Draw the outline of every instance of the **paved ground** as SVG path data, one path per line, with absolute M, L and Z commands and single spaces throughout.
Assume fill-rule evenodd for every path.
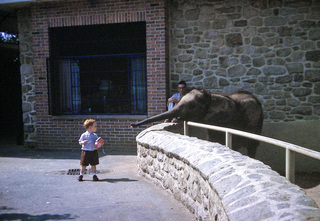
M 100 150 L 100 165 L 98 165 L 98 175 L 101 181 L 93 183 L 91 175 L 84 175 L 85 182 L 77 182 L 77 175 L 66 175 L 69 169 L 79 169 L 79 151 L 36 151 L 13 145 L 9 146 L 0 142 L 0 220 L 103 220 L 158 221 L 170 220 L 179 221 L 195 220 L 192 214 L 178 202 L 168 193 L 137 174 L 136 155 L 124 155 L 113 153 L 104 154 Z M 296 174 L 296 183 L 305 190 L 308 196 L 314 200 L 320 207 L 320 174 Z
M 92 182 L 92 175 L 84 175 L 85 182 L 77 182 L 77 175 L 66 175 L 69 169 L 79 169 L 79 152 L 63 151 L 57 152 L 28 150 L 21 147 L 14 147 L 8 148 L 0 145 L 0 220 L 113 220 L 128 220 L 132 221 L 157 220 L 161 221 L 170 220 L 195 220 L 193 216 L 181 203 L 177 201 L 168 193 L 137 174 L 136 155 L 105 155 L 100 151 L 100 164 L 97 168 L 100 182 Z

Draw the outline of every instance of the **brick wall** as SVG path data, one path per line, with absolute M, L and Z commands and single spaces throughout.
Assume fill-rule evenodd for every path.
M 34 93 L 36 96 L 36 136 L 38 148 L 78 148 L 77 141 L 80 135 L 85 130 L 81 127 L 83 122 L 88 116 L 66 117 L 61 116 L 57 117 L 49 115 L 48 103 L 47 74 L 46 60 L 49 56 L 49 40 L 48 29 L 51 27 L 61 27 L 83 25 L 105 24 L 131 22 L 146 21 L 147 57 L 147 82 L 148 104 L 148 115 L 153 115 L 165 111 L 166 95 L 166 73 L 167 67 L 166 50 L 166 33 L 165 29 L 166 25 L 165 5 L 164 1 L 145 1 L 141 0 L 137 1 L 130 0 L 126 1 L 93 1 L 93 4 L 85 0 L 78 0 L 76 1 L 67 1 L 43 3 L 36 3 L 32 5 L 31 11 L 34 69 L 34 74 L 35 82 Z M 98 120 L 98 134 L 104 138 L 107 142 L 107 146 L 113 149 L 124 151 L 134 151 L 136 147 L 135 142 L 135 137 L 141 129 L 131 129 L 130 124 L 140 119 L 132 116 L 126 117 L 90 116 Z

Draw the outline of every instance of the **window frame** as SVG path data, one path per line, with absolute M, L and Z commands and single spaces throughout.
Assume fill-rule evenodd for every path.
M 111 54 L 101 54 L 65 56 L 58 56 L 55 54 L 50 53 L 50 56 L 47 60 L 47 73 L 48 95 L 49 114 L 54 116 L 69 115 L 67 116 L 88 115 L 97 115 L 101 116 L 105 115 L 110 116 L 119 116 L 123 115 L 127 116 L 132 115 L 147 115 L 148 111 L 147 86 L 147 68 L 146 47 L 143 53 L 133 53 Z M 58 104 L 62 102 L 61 81 L 63 77 L 58 76 L 63 72 L 59 68 L 59 61 L 65 60 L 69 60 L 71 64 L 71 62 L 78 61 L 79 79 L 82 74 L 80 68 L 80 60 L 91 59 L 105 58 L 106 59 L 118 58 L 120 57 L 126 59 L 127 63 L 126 70 L 128 80 L 127 85 L 122 86 L 127 87 L 128 91 L 127 100 L 129 107 L 128 111 L 119 113 L 120 112 L 110 112 L 106 113 L 102 112 L 97 113 L 97 112 L 84 111 L 82 105 L 80 108 L 80 112 L 75 112 L 73 104 L 70 112 L 65 111 L 61 104 Z M 142 97 L 144 109 L 141 112 L 133 111 L 132 107 L 133 103 L 137 103 L 135 99 L 139 99 L 138 97 L 134 98 L 130 92 L 136 91 L 139 86 L 132 84 L 132 77 L 134 73 L 133 66 L 128 63 L 132 58 L 140 58 L 144 59 L 144 63 L 142 73 L 144 79 L 142 83 L 143 90 Z M 85 86 L 80 84 L 80 92 Z M 52 51 L 53 44 L 50 44 L 50 51 Z M 108 69 L 106 73 L 114 71 Z M 72 82 L 70 90 L 72 91 L 73 84 Z M 60 39 L 54 39 L 54 42 L 58 41 Z M 62 40 L 61 44 L 66 44 Z M 137 87 L 133 91 L 132 87 Z M 73 94 L 69 94 L 69 96 L 73 97 Z M 72 99 L 72 104 L 76 101 Z M 145 46 L 146 44 L 146 37 L 145 40 Z M 92 73 L 98 74 L 93 71 Z M 133 41 L 137 41 L 134 38 Z M 80 95 L 82 101 L 82 95 Z M 55 51 L 58 49 L 54 49 Z M 68 80 L 72 80 L 72 78 Z M 119 107 L 122 105 L 118 105 Z

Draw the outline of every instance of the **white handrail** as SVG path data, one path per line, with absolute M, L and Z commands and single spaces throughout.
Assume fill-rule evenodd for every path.
M 228 128 L 210 125 L 200 123 L 192 122 L 184 122 L 184 134 L 188 136 L 188 126 L 192 126 L 224 132 L 226 133 L 226 146 L 232 149 L 232 134 L 241 136 L 260 141 L 278 146 L 286 149 L 286 178 L 290 180 L 290 181 L 294 183 L 295 177 L 294 178 L 295 170 L 295 166 L 294 160 L 295 162 L 294 152 L 302 154 L 312 158 L 320 160 L 320 152 L 312 150 L 296 145 L 275 139 L 255 134 L 237 130 Z

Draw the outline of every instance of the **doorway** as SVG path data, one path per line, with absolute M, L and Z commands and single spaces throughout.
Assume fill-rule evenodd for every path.
M 3 43 L 1 43 L 0 48 L 0 71 L 1 75 L 0 88 L 0 99 L 1 107 L 0 120 L 1 124 L 0 129 L 0 140 L 1 144 L 8 144 L 23 145 L 23 130 L 22 107 L 22 101 L 21 82 L 20 69 L 19 54 L 18 45 L 14 45 Z

